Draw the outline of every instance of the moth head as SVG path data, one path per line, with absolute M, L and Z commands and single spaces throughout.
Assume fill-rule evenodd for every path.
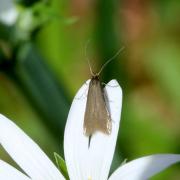
M 97 73 L 93 74 L 92 75 L 92 79 L 97 80 L 99 80 L 99 74 Z

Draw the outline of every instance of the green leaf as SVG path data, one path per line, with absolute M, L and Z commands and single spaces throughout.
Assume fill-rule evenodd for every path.
M 69 178 L 66 164 L 64 160 L 60 155 L 55 152 L 54 151 L 54 155 L 56 162 L 56 163 L 60 171 L 67 180 L 69 180 Z
M 38 114 L 41 118 L 43 123 L 45 123 L 47 127 L 51 132 L 54 137 L 57 141 L 58 144 L 63 142 L 59 141 L 59 137 L 63 138 L 64 127 L 69 109 L 69 99 L 62 81 L 58 80 L 52 71 L 48 66 L 45 61 L 45 60 L 41 55 L 37 49 L 34 43 L 26 43 L 20 47 L 18 52 L 16 61 L 16 65 L 13 70 L 13 72 L 8 72 L 8 74 L 22 92 L 32 107 Z

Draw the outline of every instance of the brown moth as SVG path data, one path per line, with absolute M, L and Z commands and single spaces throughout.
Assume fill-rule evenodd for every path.
M 93 73 L 88 59 L 90 70 L 92 76 L 89 85 L 85 112 L 83 128 L 84 128 L 84 134 L 87 136 L 91 137 L 95 132 L 99 131 L 103 133 L 108 135 L 111 133 L 112 127 L 112 121 L 109 109 L 107 103 L 108 103 L 108 99 L 102 86 L 99 77 L 100 74 L 106 65 L 116 57 L 124 48 L 125 47 L 123 47 L 111 58 L 103 65 L 98 73 Z
M 100 131 L 106 134 L 111 134 L 112 122 L 110 115 L 110 113 L 108 109 L 106 104 L 104 91 L 101 85 L 101 83 L 99 79 L 99 75 L 97 74 L 98 75 L 93 75 L 89 84 L 86 107 L 84 121 L 84 132 L 86 136 L 90 136 L 96 132 L 96 131 Z

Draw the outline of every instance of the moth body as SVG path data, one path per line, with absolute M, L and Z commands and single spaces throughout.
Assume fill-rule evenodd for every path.
M 90 82 L 88 91 L 86 107 L 84 121 L 84 132 L 86 136 L 90 136 L 94 134 L 95 132 L 99 131 L 107 135 L 111 133 L 112 123 L 109 110 L 108 111 L 108 107 L 106 104 L 105 92 L 102 87 L 98 75 L 93 75 Z

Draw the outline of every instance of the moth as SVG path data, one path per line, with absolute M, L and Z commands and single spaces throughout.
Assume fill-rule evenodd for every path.
M 102 66 L 99 72 L 95 74 L 92 70 L 90 64 L 88 60 L 90 71 L 92 76 L 90 81 L 89 86 L 86 105 L 85 111 L 84 122 L 83 126 L 84 132 L 85 135 L 91 137 L 95 132 L 99 131 L 103 133 L 108 135 L 111 134 L 112 128 L 112 121 L 110 112 L 108 104 L 108 98 L 102 86 L 102 84 L 99 78 L 100 73 L 101 73 L 105 66 L 117 56 L 122 50 L 121 48 L 117 53 Z
M 107 107 L 105 93 L 102 87 L 101 81 L 99 79 L 99 75 L 97 74 L 95 75 L 93 75 L 90 81 L 89 86 L 87 98 L 85 113 L 84 120 L 84 132 L 86 136 L 90 136 L 96 132 L 96 131 L 100 131 L 104 133 L 105 134 L 110 134 L 111 132 L 112 126 L 112 122 L 109 110 L 108 109 L 108 105 Z

